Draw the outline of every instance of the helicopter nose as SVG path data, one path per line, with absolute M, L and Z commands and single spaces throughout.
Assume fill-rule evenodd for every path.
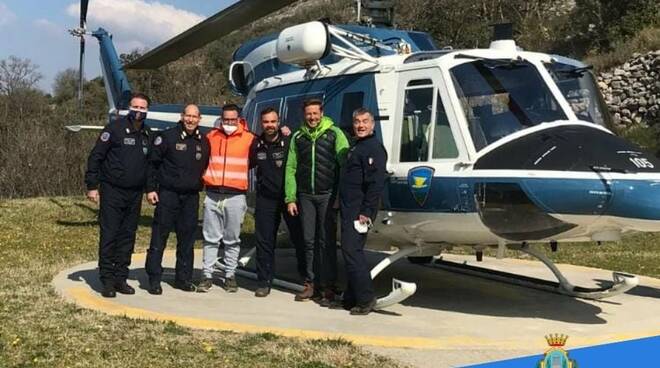
M 660 231 L 660 177 L 643 176 L 631 174 L 628 175 L 610 174 L 615 177 L 611 181 L 613 184 L 613 194 L 611 202 L 603 214 L 609 217 L 610 221 L 619 224 L 624 230 L 647 231 Z
M 515 234 L 515 241 L 524 238 L 529 240 L 546 238 L 580 226 L 584 233 L 600 231 L 609 226 L 621 230 L 660 231 L 660 163 L 658 159 L 645 153 L 638 147 L 592 124 L 574 123 L 561 123 L 539 128 L 509 139 L 486 151 L 474 164 L 475 172 L 496 173 L 496 179 L 487 179 L 488 175 L 475 186 L 480 214 L 483 222 L 497 234 Z M 607 216 L 608 222 L 602 222 L 602 216 Z

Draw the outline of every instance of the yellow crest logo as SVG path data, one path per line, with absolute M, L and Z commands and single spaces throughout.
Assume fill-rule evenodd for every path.
M 411 186 L 416 189 L 423 188 L 427 185 L 426 184 L 427 178 L 425 177 L 413 177 L 413 182 L 415 183 Z

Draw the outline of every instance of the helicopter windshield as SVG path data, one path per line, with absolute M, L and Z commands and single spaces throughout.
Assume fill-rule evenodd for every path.
M 546 84 L 532 64 L 523 60 L 499 60 L 478 59 L 453 67 L 450 72 L 464 112 L 475 147 L 478 151 L 490 144 L 515 132 L 545 122 L 550 122 L 567 118 Z
M 598 88 L 593 74 L 588 69 L 591 67 L 579 67 L 562 63 L 557 62 L 545 65 L 578 118 L 596 124 L 604 126 L 611 126 L 611 118 L 603 98 Z

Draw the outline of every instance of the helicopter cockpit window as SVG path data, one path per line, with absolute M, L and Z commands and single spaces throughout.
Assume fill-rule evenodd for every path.
M 288 126 L 292 131 L 297 129 L 300 126 L 304 119 L 303 106 L 304 101 L 308 99 L 318 99 L 323 100 L 324 96 L 322 92 L 316 92 L 303 95 L 293 96 L 287 97 L 285 101 L 285 119 L 281 120 L 282 125 Z
M 610 117 L 607 106 L 598 87 L 593 74 L 589 71 L 589 67 L 579 67 L 563 63 L 555 62 L 556 63 L 545 64 L 546 68 L 550 73 L 564 96 L 571 106 L 578 119 L 604 126 L 611 126 Z
M 532 64 L 526 61 L 490 60 L 476 60 L 451 68 L 452 78 L 468 123 L 470 132 L 476 149 L 480 150 L 486 146 L 519 130 L 546 122 L 568 119 L 546 84 Z
M 401 135 L 400 156 L 400 162 L 414 162 L 427 161 L 429 150 L 428 133 L 432 118 L 433 95 L 434 91 L 431 80 L 416 80 L 409 83 L 405 93 L 405 100 Z

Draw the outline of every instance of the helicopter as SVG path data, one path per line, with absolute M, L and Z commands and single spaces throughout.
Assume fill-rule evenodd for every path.
M 609 114 L 589 66 L 571 58 L 522 50 L 514 41 L 511 26 L 496 26 L 490 47 L 479 49 L 438 48 L 428 33 L 392 28 L 393 1 L 358 1 L 358 24 L 337 25 L 324 21 L 313 21 L 286 28 L 280 32 L 246 42 L 234 51 L 228 77 L 233 91 L 244 98 L 243 115 L 252 132 L 260 133 L 259 112 L 270 106 L 279 112 L 282 123 L 294 131 L 302 121 L 302 103 L 311 97 L 323 100 L 325 114 L 350 133 L 353 111 L 363 106 L 374 112 L 377 136 L 388 152 L 388 174 L 382 206 L 366 248 L 381 252 L 397 250 L 371 269 L 372 278 L 401 258 L 454 271 L 510 281 L 579 298 L 600 299 L 626 292 L 638 284 L 637 276 L 614 272 L 612 284 L 598 288 L 575 287 L 537 246 L 547 244 L 556 252 L 559 243 L 618 241 L 626 233 L 660 231 L 660 160 L 608 130 Z M 86 30 L 87 1 L 81 1 L 81 27 L 71 32 L 81 39 L 81 63 L 83 58 L 85 34 L 99 39 L 102 70 L 109 104 L 109 124 L 126 112 L 131 90 L 124 68 L 153 69 L 174 60 L 226 34 L 290 4 L 296 0 L 255 1 L 245 0 L 235 3 L 123 67 L 120 63 L 108 32 L 101 28 L 89 34 Z M 558 281 L 553 283 L 444 261 L 436 256 L 458 244 L 473 249 L 479 262 L 486 248 L 495 248 L 500 259 L 508 248 L 536 257 L 551 270 Z M 164 129 L 177 123 L 182 105 L 152 105 L 146 124 L 153 129 Z M 416 284 L 394 279 L 392 293 L 378 300 L 377 309 L 403 301 L 416 292 Z M 214 107 L 201 107 L 204 118 L 199 126 L 211 129 L 222 111 Z M 247 265 L 253 250 L 240 260 Z M 275 281 L 286 287 L 298 287 L 285 281 Z

